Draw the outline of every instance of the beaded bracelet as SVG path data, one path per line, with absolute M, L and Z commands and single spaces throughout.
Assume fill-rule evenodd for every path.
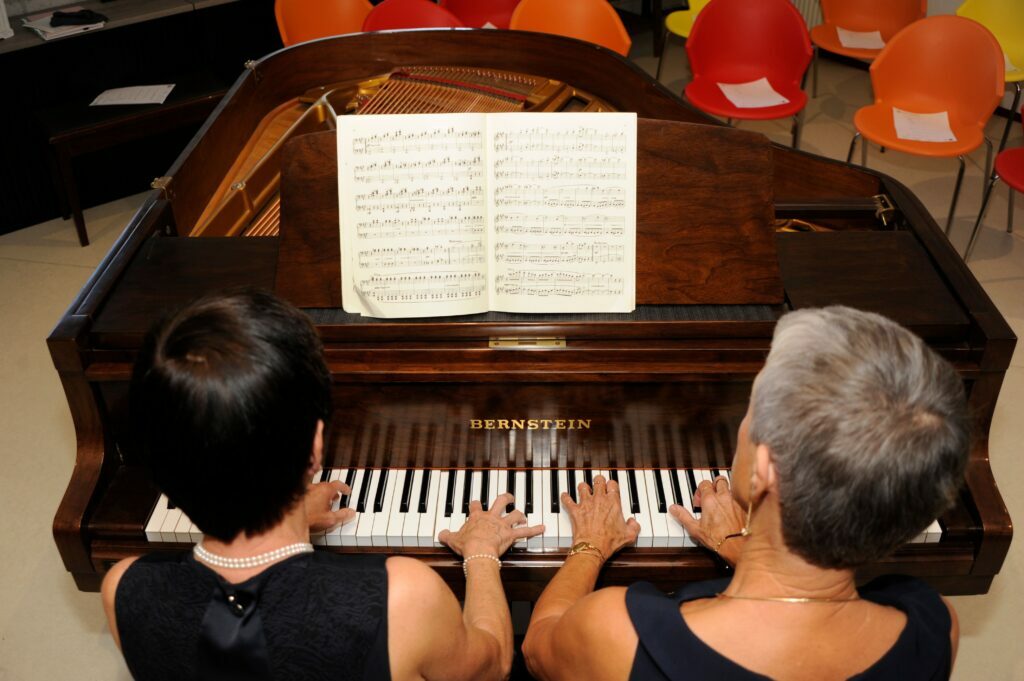
M 500 572 L 502 564 L 501 560 L 496 556 L 489 554 L 473 554 L 464 558 L 463 563 L 464 576 L 468 577 L 468 572 L 467 565 L 470 560 L 481 558 L 485 558 L 494 561 L 497 565 Z

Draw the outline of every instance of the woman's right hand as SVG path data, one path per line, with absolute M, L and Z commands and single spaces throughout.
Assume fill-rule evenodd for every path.
M 568 493 L 562 493 L 561 500 L 572 521 L 574 543 L 587 542 L 597 547 L 606 559 L 621 548 L 635 542 L 640 529 L 639 523 L 633 518 L 626 520 L 622 512 L 618 483 L 614 480 L 606 481 L 603 476 L 599 475 L 593 478 L 593 489 L 585 483 L 578 484 L 578 502 L 574 502 Z
M 465 524 L 456 533 L 444 529 L 438 536 L 439 540 L 462 557 L 483 554 L 501 557 L 516 540 L 541 535 L 545 529 L 543 525 L 525 527 L 526 519 L 522 511 L 515 510 L 507 515 L 502 515 L 505 508 L 515 500 L 512 494 L 505 493 L 498 496 L 490 506 L 488 511 L 483 510 L 480 501 L 474 499 L 469 506 L 469 515 Z

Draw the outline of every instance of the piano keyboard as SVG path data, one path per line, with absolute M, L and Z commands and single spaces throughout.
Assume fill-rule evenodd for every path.
M 678 503 L 699 518 L 701 509 L 693 504 L 693 496 L 700 482 L 714 480 L 719 474 L 731 480 L 729 469 L 677 469 L 574 470 L 556 469 L 354 469 L 334 468 L 319 472 L 312 482 L 340 481 L 348 483 L 352 493 L 335 501 L 333 511 L 346 506 L 358 511 L 356 519 L 332 530 L 313 534 L 310 541 L 321 546 L 406 547 L 440 547 L 437 536 L 445 528 L 456 532 L 465 522 L 470 502 L 478 499 L 486 510 L 498 495 L 510 491 L 516 500 L 505 512 L 518 508 L 526 515 L 528 525 L 545 524 L 546 532 L 540 536 L 518 541 L 515 547 L 531 552 L 560 551 L 572 546 L 572 525 L 559 497 L 566 491 L 576 500 L 578 483 L 586 481 L 589 485 L 597 474 L 618 481 L 624 518 L 634 517 L 641 527 L 636 547 L 692 547 L 698 545 L 668 512 L 669 507 Z M 146 537 L 149 542 L 194 543 L 202 539 L 202 532 L 162 494 L 146 524 Z M 943 530 L 936 519 L 910 543 L 939 542 Z

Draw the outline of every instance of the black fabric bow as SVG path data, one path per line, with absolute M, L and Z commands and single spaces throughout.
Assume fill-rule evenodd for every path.
M 217 584 L 202 620 L 198 656 L 198 678 L 204 681 L 270 681 L 272 677 L 262 619 L 256 606 L 259 595 L 257 591 L 228 584 Z

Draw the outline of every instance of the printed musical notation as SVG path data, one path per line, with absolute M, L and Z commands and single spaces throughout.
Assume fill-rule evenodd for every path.
M 395 218 L 365 220 L 355 223 L 356 235 L 361 239 L 385 239 L 427 237 L 469 236 L 483 234 L 486 228 L 486 220 L 483 214 L 460 217 L 451 217 L 445 216 L 401 219 Z
M 548 186 L 536 184 L 503 184 L 495 188 L 494 194 L 496 207 L 514 206 L 519 207 L 565 208 L 593 209 L 598 208 L 616 208 L 621 209 L 625 207 L 625 190 L 620 187 L 603 187 L 599 185 L 562 185 Z
M 525 234 L 559 236 L 614 237 L 623 235 L 626 221 L 624 216 L 596 214 L 573 216 L 558 214 L 549 214 L 531 215 L 523 213 L 502 212 L 494 217 L 495 234 Z
M 479 151 L 482 147 L 483 132 L 479 130 L 465 130 L 457 129 L 453 126 L 441 127 L 418 131 L 396 130 L 356 137 L 352 140 L 351 151 L 354 156 L 371 155 L 403 155 L 413 153 L 426 153 L 440 151 L 450 152 L 455 151 Z
M 528 180 L 534 182 L 540 180 L 621 180 L 625 178 L 626 170 L 624 161 L 620 158 L 590 157 L 577 157 L 554 155 L 547 158 L 527 159 L 516 157 L 502 157 L 494 161 L 494 178 L 500 180 Z
M 623 263 L 625 247 L 621 244 L 575 242 L 543 244 L 516 242 L 498 242 L 495 246 L 495 261 L 511 264 L 530 264 L 539 265 L 569 263 L 575 264 L 586 263 Z
M 400 275 L 380 275 L 374 274 L 358 282 L 359 293 L 365 298 L 386 303 L 421 303 L 461 301 L 483 297 L 487 290 L 487 281 L 484 274 L 476 272 L 413 272 Z
M 375 214 L 384 214 L 410 212 L 422 213 L 426 215 L 476 210 L 478 213 L 482 206 L 484 189 L 482 185 L 467 186 L 460 187 L 450 186 L 444 188 L 440 187 L 412 189 L 407 188 L 397 189 L 374 189 L 368 192 L 354 194 L 355 208 L 359 211 L 371 212 Z
M 358 251 L 358 265 L 363 268 L 388 269 L 407 267 L 420 267 L 438 265 L 467 265 L 484 263 L 485 251 L 484 243 L 480 240 L 467 242 L 451 242 L 447 244 L 435 244 L 423 246 L 401 246 L 385 248 L 374 248 Z
M 494 136 L 493 148 L 498 153 L 543 152 L 550 153 L 554 152 L 571 151 L 586 153 L 598 152 L 602 154 L 621 155 L 627 151 L 627 141 L 626 134 L 620 131 L 610 132 L 587 126 L 577 128 L 569 135 L 547 126 L 532 126 L 519 129 L 514 132 L 497 132 Z
M 495 276 L 495 289 L 498 294 L 537 297 L 613 296 L 622 294 L 624 290 L 624 278 L 620 275 L 604 272 L 544 271 L 512 270 L 507 274 Z
M 395 184 L 404 183 L 414 180 L 439 180 L 455 182 L 481 176 L 482 170 L 482 158 L 477 156 L 465 159 L 453 159 L 449 157 L 438 159 L 403 161 L 395 161 L 389 160 L 354 166 L 352 178 L 358 183 L 388 183 Z

